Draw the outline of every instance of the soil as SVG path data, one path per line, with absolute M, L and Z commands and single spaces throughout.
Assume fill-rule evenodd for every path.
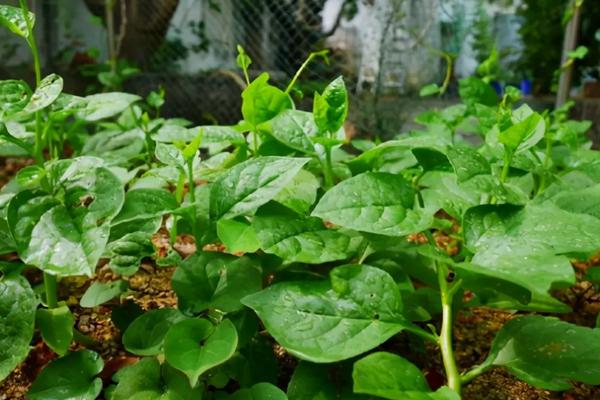
M 139 358 L 126 352 L 121 343 L 120 333 L 112 319 L 112 308 L 105 305 L 93 308 L 80 308 L 79 300 L 89 285 L 95 281 L 108 282 L 119 278 L 105 265 L 100 265 L 93 280 L 82 278 L 64 278 L 59 283 L 59 296 L 69 304 L 76 318 L 76 328 L 95 342 L 90 347 L 101 354 L 105 362 L 105 368 L 100 377 L 108 384 L 112 375 L 122 367 L 136 362 Z M 573 389 L 562 394 L 538 389 L 516 379 L 502 369 L 493 369 L 475 379 L 463 388 L 462 400 L 600 400 L 600 388 L 589 385 L 575 384 Z M 481 307 L 467 310 L 458 314 L 454 332 L 456 355 L 459 368 L 463 371 L 483 361 L 487 355 L 493 338 L 500 328 L 516 314 L 510 312 Z M 121 301 L 135 304 L 144 310 L 176 306 L 177 300 L 171 288 L 171 278 L 174 268 L 160 268 L 149 262 L 143 262 L 138 272 L 127 279 L 131 290 Z M 573 307 L 573 313 L 558 315 L 563 320 L 586 326 L 594 326 L 600 307 L 600 295 L 592 284 L 583 280 L 586 269 L 593 265 L 600 265 L 600 256 L 585 263 L 574 263 L 579 281 L 572 287 L 554 294 L 560 299 Z M 22 399 L 36 376 L 56 355 L 44 344 L 36 332 L 32 345 L 32 349 L 26 361 L 11 373 L 0 385 L 0 400 Z M 433 388 L 444 383 L 442 363 L 437 349 L 426 347 L 420 352 L 415 352 L 407 336 L 401 334 L 389 346 L 421 367 Z M 282 367 L 279 385 L 285 389 L 297 361 L 277 344 L 273 342 L 273 350 Z M 0 187 L 21 167 L 27 164 L 18 161 L 0 158 Z M 186 254 L 193 252 L 189 237 L 182 237 L 177 251 Z M 27 278 L 34 284 L 42 281 L 38 271 L 28 271 Z M 165 242 L 164 231 L 152 240 L 156 244 Z M 81 344 L 74 344 L 73 349 L 81 348 Z M 445 247 L 453 247 L 444 241 Z

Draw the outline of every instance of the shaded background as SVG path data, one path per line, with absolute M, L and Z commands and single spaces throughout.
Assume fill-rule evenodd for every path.
M 183 117 L 198 123 L 236 123 L 240 118 L 240 94 L 243 84 L 235 64 L 236 44 L 241 44 L 253 59 L 252 74 L 268 71 L 276 83 L 284 86 L 310 52 L 326 48 L 331 49 L 330 66 L 316 61 L 302 77 L 299 86 L 305 97 L 301 103 L 309 107 L 312 94 L 341 73 L 346 79 L 353 103 L 349 128 L 357 134 L 388 137 L 410 128 L 412 118 L 424 109 L 452 104 L 456 96 L 456 79 L 474 74 L 477 65 L 496 47 L 502 59 L 497 83 L 518 85 L 530 81 L 534 98 L 529 100 L 541 108 L 552 105 L 554 74 L 560 64 L 563 30 L 562 21 L 568 1 L 564 0 L 34 0 L 29 2 L 37 17 L 37 30 L 45 73 L 56 72 L 65 77 L 66 91 L 81 95 L 95 91 L 125 90 L 144 95 L 160 86 L 166 90 L 165 115 Z M 576 65 L 574 94 L 578 100 L 575 116 L 600 120 L 600 106 L 589 89 L 600 79 L 600 42 L 595 36 L 600 27 L 600 0 L 586 0 L 579 42 L 590 49 L 588 56 Z M 31 61 L 25 44 L 2 29 L 0 33 L 0 79 L 20 78 L 32 81 Z M 451 90 L 442 98 L 420 98 L 417 93 L 424 84 L 443 81 L 446 65 L 439 51 L 455 56 Z M 111 59 L 116 61 L 117 79 L 102 79 Z

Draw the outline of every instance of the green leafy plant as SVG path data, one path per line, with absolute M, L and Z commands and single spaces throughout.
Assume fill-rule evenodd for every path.
M 600 385 L 599 330 L 561 321 L 554 316 L 571 310 L 551 293 L 576 283 L 571 260 L 586 260 L 600 251 L 600 158 L 585 136 L 591 124 L 567 119 L 568 106 L 542 114 L 519 102 L 519 92 L 510 88 L 500 100 L 485 80 L 473 76 L 459 82 L 460 104 L 423 113 L 415 120 L 423 127 L 380 144 L 347 140 L 343 126 L 348 113 L 348 94 L 341 76 L 314 95 L 312 113 L 296 109 L 291 93 L 303 69 L 323 53 L 313 53 L 284 90 L 271 84 L 266 73 L 251 79 L 248 69 L 252 59 L 239 47 L 238 63 L 248 84 L 242 94 L 242 121 L 234 126 L 192 126 L 185 120 L 160 118 L 165 93 L 160 91 L 145 99 L 116 91 L 79 98 L 62 93 L 62 80 L 54 74 L 40 81 L 33 92 L 21 81 L 0 81 L 2 146 L 15 146 L 38 163 L 22 169 L 0 192 L 0 253 L 11 257 L 0 263 L 0 378 L 5 378 L 27 355 L 36 327 L 44 343 L 59 356 L 45 367 L 30 388 L 29 398 L 186 399 L 417 399 L 458 400 L 463 386 L 493 367 L 503 368 L 531 385 L 550 390 L 567 390 L 573 382 Z M 80 299 L 80 307 L 109 306 L 126 352 L 135 357 L 134 362 L 99 378 L 104 365 L 97 343 L 74 328 L 75 315 L 57 288 L 67 276 L 94 276 L 102 258 L 112 278 L 94 281 Z M 481 306 L 521 311 L 499 331 L 483 363 L 460 370 L 455 359 L 453 331 L 457 313 Z M 143 311 L 122 301 L 134 290 L 128 277 L 135 274 L 143 261 L 175 268 L 171 280 L 178 306 Z M 443 387 L 430 387 L 419 367 L 394 350 L 400 337 L 440 354 L 446 379 Z M 278 384 L 279 366 L 272 347 L 274 343 L 297 360 L 287 388 Z M 1 23 L 18 30 L 27 11 L 0 7 Z M 42 273 L 43 283 L 35 288 L 25 276 Z M 179 250 L 184 237 L 194 247 L 190 252 Z M 27 133 L 38 126 L 42 135 Z

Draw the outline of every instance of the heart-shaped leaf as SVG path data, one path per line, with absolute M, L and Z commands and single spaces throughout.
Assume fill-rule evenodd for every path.
M 93 122 L 112 117 L 124 111 L 132 104 L 141 99 L 139 96 L 127 93 L 114 92 L 96 94 L 85 97 L 86 101 L 86 105 L 78 114 L 78 116 L 88 122 Z
M 2 80 L 0 83 L 0 121 L 4 115 L 9 116 L 23 109 L 27 104 L 31 95 L 31 91 L 25 82 L 18 80 Z M 0 6 L 1 10 L 4 6 Z
M 164 400 L 168 399 L 179 400 L 192 400 L 201 398 L 201 388 L 191 389 L 188 381 L 185 376 L 171 367 L 166 363 L 161 366 L 156 358 L 147 357 L 141 359 L 136 363 L 119 370 L 112 378 L 118 384 L 111 393 L 110 400 L 127 400 L 131 399 L 158 400 Z
M 275 284 L 260 292 L 242 299 L 243 303 L 254 310 L 262 320 L 270 334 L 288 351 L 302 359 L 314 362 L 334 362 L 350 358 L 376 347 L 399 331 L 416 328 L 403 317 L 400 293 L 392 277 L 380 269 L 364 265 L 346 265 L 334 269 L 330 275 L 330 281 L 292 281 Z
M 231 321 L 225 320 L 215 327 L 212 323 L 204 319 L 189 319 L 173 325 L 165 337 L 165 356 L 169 364 L 183 372 L 189 378 L 191 387 L 196 385 L 198 379 L 204 372 L 225 362 L 234 354 L 238 343 L 237 330 Z
M 435 393 L 431 391 L 425 378 L 419 368 L 404 358 L 394 354 L 385 352 L 376 352 L 361 359 L 354 364 L 353 376 L 355 393 L 366 394 L 392 400 L 459 400 L 460 396 L 446 387 L 440 389 Z
M 73 337 L 73 328 L 75 320 L 73 315 L 67 305 L 62 305 L 58 307 L 49 309 L 41 308 L 37 310 L 36 317 L 36 325 L 40 330 L 44 342 L 56 353 L 60 356 L 64 356 L 69 348 Z
M 240 310 L 243 306 L 240 301 L 244 296 L 254 293 L 260 290 L 262 286 L 262 276 L 260 267 L 252 259 L 245 257 L 235 257 L 220 253 L 202 252 L 193 255 L 185 260 L 176 270 L 172 279 L 172 287 L 177 295 L 179 308 L 188 313 L 198 313 L 213 308 L 228 312 Z
M 250 83 L 242 93 L 242 114 L 245 120 L 254 127 L 273 118 L 284 110 L 293 108 L 290 97 L 284 92 L 276 87 L 268 83 L 269 77 L 269 73 L 263 73 Z
M 96 353 L 89 350 L 81 350 L 83 351 L 74 352 L 53 361 L 44 368 L 33 383 L 26 397 L 32 400 L 92 400 L 96 399 L 102 389 L 102 380 L 95 376 L 100 373 L 103 367 L 103 362 L 100 356 Z
M 275 386 L 269 383 L 258 383 L 249 388 L 239 390 L 227 398 L 229 400 L 287 400 L 288 398 L 285 393 Z
M 129 325 L 122 338 L 123 344 L 126 350 L 134 354 L 148 356 L 158 354 L 162 352 L 164 338 L 171 326 L 187 318 L 178 311 L 179 310 L 168 308 L 153 310 L 146 312 L 136 319 Z

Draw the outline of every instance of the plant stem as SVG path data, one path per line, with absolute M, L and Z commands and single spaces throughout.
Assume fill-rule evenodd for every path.
M 57 307 L 58 303 L 57 296 L 57 280 L 56 276 L 48 273 L 44 272 L 43 277 L 45 291 L 46 301 L 46 306 L 49 308 L 53 308 Z
M 195 183 L 193 175 L 193 158 L 191 158 L 187 160 L 188 186 L 188 190 L 190 198 L 190 202 L 192 205 L 192 213 L 191 215 L 192 229 L 197 246 L 199 246 L 200 240 L 200 236 L 198 230 L 196 214 L 195 205 L 196 200 L 195 193 Z
M 491 366 L 486 364 L 482 364 L 472 368 L 472 369 L 465 373 L 461 376 L 461 384 L 465 384 L 469 382 L 478 376 L 482 374 L 488 370 Z
M 549 172 L 549 166 L 552 155 L 552 142 L 547 136 L 546 140 L 546 144 L 545 155 L 543 162 L 543 174 L 541 177 L 539 186 L 536 195 L 538 195 L 544 191 L 547 185 L 547 179 Z
M 461 282 L 459 281 L 450 286 L 447 280 L 448 269 L 445 265 L 440 263 L 438 266 L 438 282 L 440 287 L 442 307 L 442 323 L 441 332 L 439 338 L 439 344 L 447 379 L 448 386 L 458 394 L 460 394 L 461 388 L 461 379 L 455 360 L 452 342 L 453 316 L 453 311 L 452 307 L 454 294 L 460 288 Z
M 39 87 L 41 80 L 41 67 L 38 48 L 32 24 L 29 18 L 29 10 L 27 6 L 26 0 L 20 0 L 20 4 L 21 8 L 28 32 L 28 36 L 26 39 L 27 43 L 30 48 L 33 58 L 36 87 Z M 44 161 L 43 156 L 43 150 L 41 122 L 41 115 L 39 110 L 35 114 L 36 127 L 35 132 L 35 143 L 33 156 L 38 164 L 43 164 Z
M 326 189 L 330 189 L 334 184 L 333 174 L 332 161 L 332 150 L 330 146 L 326 146 L 325 149 L 326 156 L 324 168 L 324 173 L 325 183 Z
M 501 183 L 505 183 L 506 179 L 507 179 L 511 161 L 512 161 L 512 154 L 508 152 L 504 152 L 504 162 L 500 177 L 500 179 Z
M 298 79 L 302 73 L 311 62 L 317 57 L 326 57 L 326 56 L 328 52 L 327 50 L 324 51 L 314 52 L 309 55 L 309 56 L 297 71 L 293 78 L 287 87 L 285 91 L 286 94 L 289 94 L 292 89 L 296 83 Z

